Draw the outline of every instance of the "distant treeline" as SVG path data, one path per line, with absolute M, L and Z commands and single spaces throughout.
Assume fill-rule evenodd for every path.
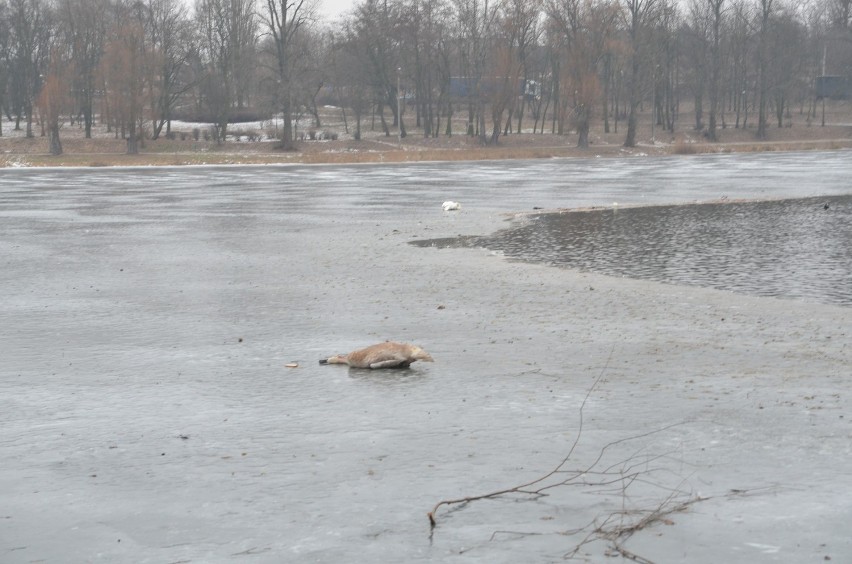
M 129 152 L 135 152 L 141 136 L 159 137 L 176 117 L 213 123 L 221 140 L 230 123 L 279 116 L 282 148 L 294 145 L 294 120 L 309 118 L 322 128 L 318 107 L 326 102 L 345 108 L 357 139 L 364 116 L 376 116 L 385 132 L 406 135 L 406 124 L 426 136 L 462 134 L 479 137 L 483 143 L 497 142 L 500 136 L 522 131 L 560 134 L 577 131 L 580 145 L 586 145 L 593 121 L 608 131 L 623 119 L 626 146 L 635 145 L 638 110 L 649 109 L 659 129 L 694 128 L 714 140 L 720 127 L 755 127 L 757 137 L 765 137 L 768 126 L 784 126 L 793 111 L 817 116 L 815 81 L 821 76 L 852 77 L 852 0 L 446 0 L 360 0 L 349 14 L 330 22 L 318 17 L 313 0 L 196 0 L 192 6 L 181 0 L 0 0 L 0 110 L 30 135 L 49 134 L 53 152 L 61 152 L 60 128 L 69 119 L 82 124 L 88 137 L 96 120 L 127 140 Z M 682 102 L 691 112 L 682 116 Z

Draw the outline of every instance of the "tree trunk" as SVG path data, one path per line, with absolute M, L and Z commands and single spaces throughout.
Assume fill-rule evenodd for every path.
M 479 138 L 480 144 L 484 145 L 488 145 L 488 135 L 486 130 L 485 111 L 485 105 L 484 101 L 480 100 L 478 104 L 478 112 L 477 131 Z M 499 131 L 498 129 L 497 135 L 499 135 Z M 497 127 L 499 128 L 499 124 Z M 495 140 L 496 143 L 496 137 Z
M 604 121 L 604 133 L 610 133 L 609 106 L 609 102 L 611 82 L 612 73 L 611 68 L 611 56 L 608 54 L 604 56 L 604 76 L 603 85 L 602 110 Z
M 578 142 L 577 147 L 580 148 L 585 149 L 589 147 L 589 141 L 590 119 L 588 108 L 584 105 L 579 105 L 576 111 L 576 115 L 578 136 Z
M 707 138 L 713 142 L 717 141 L 717 113 L 719 110 L 719 84 L 721 76 L 721 60 L 720 49 L 722 14 L 722 7 L 724 0 L 712 0 L 711 5 L 713 9 L 713 44 L 711 55 L 710 104 Z
M 91 96 L 87 96 L 86 106 L 84 108 L 84 121 L 85 139 L 92 139 L 92 128 L 93 124 L 92 105 L 89 100 Z
M 33 129 L 33 123 L 32 108 L 28 108 L 26 114 L 26 138 L 33 138 L 35 137 Z
M 767 138 L 767 104 L 765 86 L 766 81 L 764 77 L 765 71 L 760 72 L 760 79 L 758 113 L 759 111 L 758 120 L 758 124 L 757 137 L 762 140 Z
M 127 149 L 126 153 L 129 155 L 135 155 L 139 154 L 138 139 L 135 132 L 135 126 L 131 126 L 129 134 L 126 141 L 127 145 Z
M 355 113 L 356 125 L 354 137 L 355 140 L 361 140 L 361 113 L 356 107 Z
M 766 139 L 767 135 L 767 103 L 768 89 L 767 84 L 768 60 L 769 56 L 768 52 L 768 32 L 769 20 L 772 9 L 773 0 L 760 0 L 761 8 L 761 26 L 759 31 L 758 58 L 758 94 L 759 98 L 758 107 L 758 124 L 757 137 L 760 139 Z
M 636 147 L 637 119 L 637 111 L 639 103 L 639 66 L 638 55 L 634 54 L 631 69 L 631 81 L 629 97 L 629 108 L 627 132 L 624 144 L 625 147 Z
M 518 134 L 522 133 L 522 120 L 525 110 L 526 103 L 527 97 L 527 90 L 526 85 L 528 84 L 528 80 L 525 77 L 524 82 L 524 86 L 523 93 L 521 97 L 520 104 L 518 109 L 517 118 L 516 133 Z
M 59 124 L 55 122 L 50 124 L 48 128 L 49 144 L 49 150 L 51 155 L 57 156 L 62 154 L 63 150 L 59 134 Z
M 379 104 L 377 110 L 384 133 L 386 137 L 390 137 L 390 131 L 388 125 L 384 116 L 384 109 L 382 104 Z
M 285 151 L 290 151 L 295 150 L 295 146 L 293 132 L 293 126 L 292 111 L 288 93 L 287 93 L 283 102 L 282 114 L 283 114 L 282 134 L 280 148 Z
M 704 127 L 702 120 L 703 118 L 703 97 L 701 93 L 697 93 L 695 97 L 694 105 L 695 125 L 695 131 L 701 131 Z
M 630 27 L 629 31 L 631 52 L 630 59 L 631 67 L 629 97 L 629 104 L 628 125 L 627 132 L 624 144 L 625 147 L 636 147 L 637 119 L 636 113 L 640 102 L 640 93 L 639 80 L 640 76 L 639 29 L 641 23 L 641 16 L 640 11 L 642 8 L 641 2 L 635 1 L 628 2 L 628 8 L 630 19 Z

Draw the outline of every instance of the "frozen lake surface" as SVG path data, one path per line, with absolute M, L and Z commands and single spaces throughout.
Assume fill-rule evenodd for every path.
M 646 159 L 604 159 L 382 166 L 0 170 L 0 458 L 0 562 L 505 562 L 561 560 L 566 556 L 608 562 L 617 544 L 656 562 L 852 561 L 851 386 L 850 307 L 752 296 L 510 262 L 481 249 L 425 249 L 410 241 L 490 234 L 507 226 L 507 212 L 576 207 L 685 204 L 720 199 L 846 198 L 852 169 L 849 152 Z M 392 373 L 319 366 L 317 359 L 387 339 L 417 342 L 437 360 Z M 514 495 L 438 509 L 438 526 L 431 531 L 426 515 L 437 502 L 517 486 L 545 475 L 566 459 L 544 496 Z M 656 511 L 662 515 L 631 536 L 629 524 Z M 460 200 L 460 212 L 444 213 L 441 201 Z

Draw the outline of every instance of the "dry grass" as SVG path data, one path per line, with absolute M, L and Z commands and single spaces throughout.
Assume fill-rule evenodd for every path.
M 671 144 L 671 150 L 673 154 L 682 155 L 689 155 L 709 152 L 708 148 L 703 144 L 687 138 L 681 134 L 680 136 L 676 136 L 675 140 Z
M 146 140 L 137 155 L 127 155 L 125 141 L 103 133 L 93 139 L 85 139 L 79 127 L 66 127 L 61 133 L 64 155 L 49 156 L 47 139 L 43 137 L 27 138 L 5 124 L 0 142 L 0 167 L 25 166 L 168 166 L 224 164 L 286 164 L 303 163 L 322 164 L 521 159 L 603 156 L 688 155 L 707 153 L 820 150 L 852 148 L 852 102 L 830 102 L 827 109 L 826 127 L 808 124 L 801 115 L 796 115 L 791 127 L 770 127 L 767 140 L 757 141 L 754 128 L 726 128 L 718 130 L 719 142 L 709 143 L 699 132 L 685 128 L 673 134 L 656 128 L 653 139 L 649 116 L 641 117 L 636 148 L 623 148 L 625 124 L 619 122 L 619 132 L 604 133 L 601 126 L 591 131 L 589 149 L 576 148 L 577 134 L 562 135 L 525 133 L 502 136 L 496 146 L 481 146 L 477 139 L 461 134 L 428 138 L 409 125 L 409 135 L 401 141 L 393 134 L 387 136 L 364 125 L 364 139 L 355 142 L 346 132 L 337 109 L 325 109 L 323 128 L 339 134 L 337 140 L 301 141 L 296 151 L 287 152 L 276 150 L 274 141 L 228 142 L 218 145 L 214 141 L 193 140 L 191 135 L 170 139 Z M 463 131 L 464 124 L 458 121 L 454 125 L 456 133 Z M 684 110 L 681 126 L 685 126 L 687 114 Z

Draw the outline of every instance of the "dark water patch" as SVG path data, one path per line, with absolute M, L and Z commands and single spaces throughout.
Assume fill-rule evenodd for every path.
M 421 240 L 415 240 L 410 242 L 413 246 L 422 247 L 427 247 L 444 249 L 449 248 L 472 248 L 485 247 L 490 238 L 486 236 L 467 236 L 459 235 L 458 237 L 440 238 Z
M 659 282 L 707 287 L 754 295 L 801 299 L 822 303 L 852 305 L 852 195 L 771 201 L 659 206 L 534 215 L 523 225 L 481 237 L 472 236 L 414 242 L 420 246 L 443 247 L 482 247 L 501 252 L 512 259 Z

